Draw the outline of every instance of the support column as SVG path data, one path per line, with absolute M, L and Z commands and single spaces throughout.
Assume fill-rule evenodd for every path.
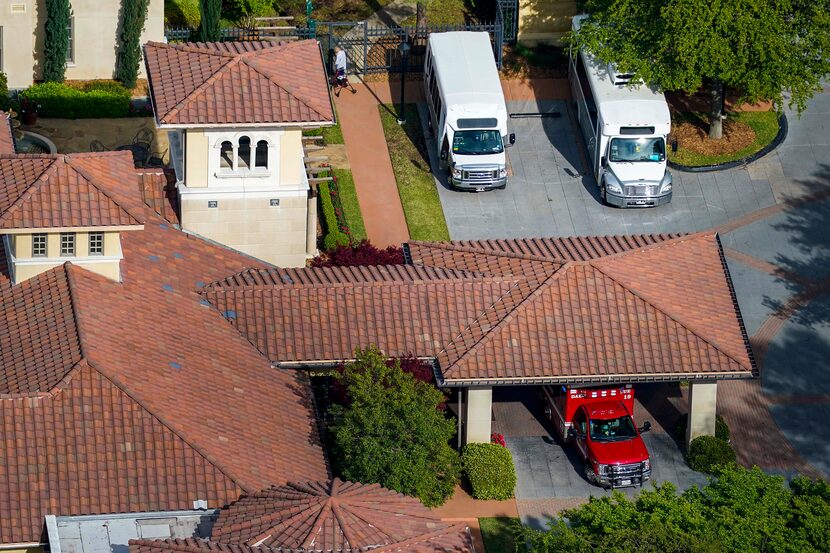
M 466 401 L 465 420 L 466 433 L 465 435 L 464 444 L 471 443 L 489 443 L 491 434 L 492 402 L 492 387 L 472 387 L 465 390 Z
M 309 194 L 307 203 L 306 255 L 313 258 L 317 253 L 317 196 L 313 192 Z
M 717 393 L 717 381 L 699 381 L 690 383 L 689 396 L 689 407 L 688 424 L 686 434 L 686 443 L 687 449 L 692 440 L 703 435 L 715 435 Z

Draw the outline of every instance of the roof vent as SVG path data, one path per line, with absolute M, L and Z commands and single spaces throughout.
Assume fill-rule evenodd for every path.
M 173 286 L 169 284 L 164 284 L 162 288 L 166 291 L 171 292 L 173 291 Z
M 10 4 L 10 12 L 13 14 L 24 14 L 28 11 L 27 10 L 26 4 L 22 3 L 12 3 L 14 4 Z
M 232 310 L 228 310 L 223 312 L 223 315 L 225 318 L 234 320 L 237 319 L 237 315 L 236 311 Z
M 169 364 L 171 368 L 175 369 L 176 370 L 180 370 L 182 369 L 182 365 L 180 363 L 176 362 L 170 362 Z
M 607 63 L 607 71 L 611 81 L 613 85 L 618 86 L 626 85 L 632 82 L 633 77 L 634 77 L 633 73 L 622 73 L 618 72 L 616 66 L 612 63 Z
M 155 262 L 157 262 L 159 259 L 160 258 L 156 255 L 149 255 L 148 257 L 150 261 Z
M 177 252 L 175 252 L 174 254 L 173 252 L 173 257 L 177 259 L 183 259 L 183 255 Z
M 208 504 L 207 500 L 201 499 L 197 499 L 193 501 L 193 509 L 198 510 L 205 510 L 208 508 Z
M 284 283 L 290 284 L 294 284 L 294 282 L 292 278 L 287 274 L 283 274 L 281 277 Z
M 203 306 L 206 307 L 210 307 L 211 305 L 209 301 L 205 299 L 201 299 L 199 303 Z

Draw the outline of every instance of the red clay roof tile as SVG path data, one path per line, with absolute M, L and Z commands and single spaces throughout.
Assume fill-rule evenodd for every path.
M 133 166 L 132 156 L 128 151 L 63 155 L 0 155 L 0 229 L 15 229 L 102 226 L 134 226 L 142 224 L 144 207 L 140 197 L 136 193 L 137 179 Z
M 334 114 L 319 45 L 314 39 L 287 43 L 259 42 L 166 44 L 150 42 L 143 47 L 157 121 L 163 125 L 212 125 L 254 123 L 333 123 Z

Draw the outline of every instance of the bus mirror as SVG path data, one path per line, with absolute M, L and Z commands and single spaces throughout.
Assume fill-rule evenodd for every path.
M 607 160 L 605 156 L 602 156 L 600 162 L 601 167 L 605 168 L 607 165 Z
M 440 158 L 442 161 L 447 159 L 447 152 L 446 150 L 442 150 L 440 153 Z
M 510 133 L 509 136 L 509 143 L 511 146 L 515 144 L 515 142 L 516 138 L 515 133 Z

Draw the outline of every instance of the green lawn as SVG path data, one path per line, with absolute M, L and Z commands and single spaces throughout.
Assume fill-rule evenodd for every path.
M 341 129 L 339 123 L 331 127 L 325 127 L 303 131 L 303 136 L 323 136 L 323 144 L 343 144 L 344 141 Z
M 730 116 L 749 125 L 756 132 L 756 139 L 751 145 L 735 153 L 709 156 L 683 149 L 681 145 L 674 154 L 669 149 L 669 160 L 682 165 L 691 166 L 697 166 L 712 165 L 741 159 L 757 152 L 772 142 L 779 131 L 778 114 L 772 110 L 766 112 L 741 112 Z M 689 114 L 684 117 L 701 117 L 706 121 L 706 115 Z
M 420 120 L 416 104 L 407 104 L 405 108 L 406 123 L 402 126 L 397 123 L 396 113 L 397 107 L 379 105 L 382 124 L 410 236 L 414 240 L 434 241 L 449 240 L 449 235 L 434 178 L 431 171 Z
M 357 196 L 353 177 L 351 171 L 346 169 L 334 169 L 333 172 L 336 179 L 340 197 L 348 226 L 352 233 L 353 240 L 358 242 L 367 238 L 364 224 Z
M 516 553 L 516 546 L 514 538 L 514 532 L 516 528 L 520 523 L 518 518 L 504 517 L 498 518 L 479 518 L 479 522 L 486 552 L 484 553 Z

